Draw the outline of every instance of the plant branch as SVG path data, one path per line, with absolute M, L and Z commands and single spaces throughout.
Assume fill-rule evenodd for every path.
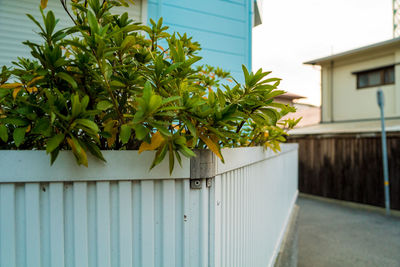
M 66 0 L 60 0 L 61 3 L 64 9 L 68 15 L 77 27 L 78 24 L 72 16 L 68 10 L 66 4 Z

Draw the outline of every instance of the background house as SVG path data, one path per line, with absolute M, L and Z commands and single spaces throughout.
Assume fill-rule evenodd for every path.
M 318 124 L 320 121 L 320 113 L 321 115 L 320 107 L 309 104 L 299 102 L 298 100 L 306 98 L 305 97 L 292 93 L 288 92 L 284 94 L 275 97 L 275 101 L 285 104 L 293 106 L 297 109 L 295 113 L 291 113 L 283 117 L 282 120 L 289 118 L 293 118 L 295 119 L 302 118 L 296 126 L 296 128 L 308 126 Z
M 150 18 L 157 20 L 163 16 L 165 26 L 170 26 L 172 31 L 187 33 L 202 45 L 203 50 L 200 55 L 204 58 L 201 63 L 220 67 L 231 72 L 234 76 L 241 77 L 241 65 L 245 64 L 248 68 L 251 67 L 252 27 L 261 23 L 261 1 L 233 0 L 223 0 L 219 1 L 207 0 L 199 1 L 179 0 L 134 0 L 134 4 L 129 8 L 119 7 L 117 12 L 128 12 L 130 17 L 142 22 L 148 22 Z M 41 0 L 1 0 L 0 5 L 0 66 L 9 65 L 17 56 L 30 57 L 29 50 L 21 43 L 26 40 L 40 41 L 40 37 L 35 35 L 36 27 L 24 14 L 29 13 L 41 21 L 41 17 L 38 8 Z M 56 17 L 60 19 L 59 28 L 69 25 L 71 21 L 64 11 L 59 0 L 49 0 L 47 9 L 52 9 L 55 13 Z
M 378 87 L 383 89 L 385 100 L 385 113 L 388 138 L 389 173 L 391 197 L 391 208 L 400 210 L 400 172 L 398 167 L 400 163 L 400 65 L 400 38 L 393 39 L 307 62 L 305 64 L 321 65 L 321 80 L 322 102 L 321 108 L 322 122 L 317 125 L 295 129 L 290 132 L 290 142 L 299 142 L 299 192 L 384 207 L 384 195 L 379 110 L 376 97 Z
M 381 87 L 384 91 L 385 97 L 385 116 L 388 118 L 400 118 L 400 67 L 398 63 L 400 60 L 400 38 L 395 38 L 389 40 L 352 50 L 330 56 L 306 62 L 305 64 L 320 65 L 321 67 L 322 113 L 322 122 L 333 122 L 363 120 L 379 119 L 379 111 L 376 101 L 376 90 Z

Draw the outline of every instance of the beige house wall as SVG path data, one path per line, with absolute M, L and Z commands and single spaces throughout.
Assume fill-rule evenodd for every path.
M 349 57 L 344 60 L 338 60 L 329 62 L 322 65 L 321 77 L 322 85 L 322 122 L 330 122 L 371 119 L 376 119 L 380 117 L 379 109 L 377 105 L 376 94 L 377 89 L 381 87 L 384 92 L 385 100 L 385 117 L 400 117 L 400 65 L 395 65 L 395 85 L 386 85 L 361 89 L 357 89 L 357 75 L 352 73 L 359 71 L 382 67 L 393 64 L 400 63 L 400 49 L 385 50 L 377 51 L 373 53 Z
M 331 66 L 327 65 L 328 66 L 323 66 L 321 69 L 321 82 L 322 86 L 321 99 L 322 104 L 321 107 L 321 121 L 324 122 L 329 122 L 333 121 L 332 114 L 332 98 L 331 91 L 332 93 L 331 86 L 331 74 L 332 70 Z

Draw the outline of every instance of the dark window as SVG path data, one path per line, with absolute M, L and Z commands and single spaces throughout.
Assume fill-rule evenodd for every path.
M 381 85 L 394 84 L 394 66 L 389 66 L 391 67 L 387 67 L 371 70 L 356 73 L 357 77 L 357 87 L 358 89 L 362 88 L 373 87 Z

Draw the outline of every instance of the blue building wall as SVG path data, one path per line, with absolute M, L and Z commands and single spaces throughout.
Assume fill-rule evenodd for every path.
M 201 44 L 202 48 L 200 55 L 204 59 L 199 63 L 220 67 L 231 72 L 234 77 L 242 80 L 242 74 L 241 65 L 244 64 L 247 68 L 251 68 L 251 41 L 253 0 L 148 0 L 148 19 L 158 20 L 162 16 L 165 25 L 170 26 L 172 31 L 186 33 Z

